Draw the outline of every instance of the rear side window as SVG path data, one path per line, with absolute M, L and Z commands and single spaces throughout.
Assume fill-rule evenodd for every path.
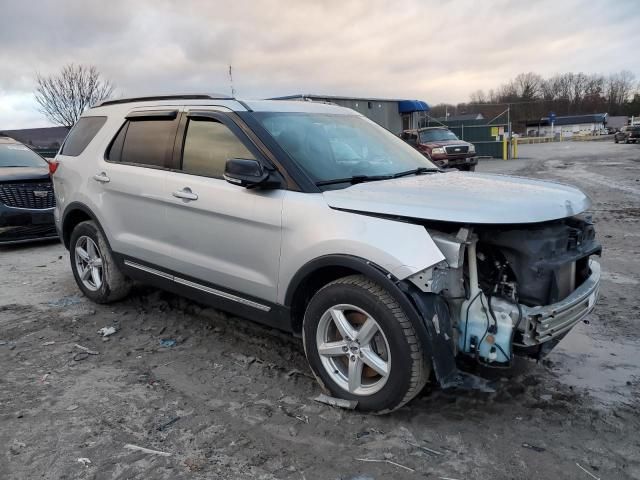
M 255 157 L 230 129 L 220 122 L 207 120 L 190 120 L 188 124 L 185 138 L 183 154 L 182 170 L 186 173 L 215 178 L 222 178 L 225 169 L 226 161 L 232 158 L 254 159 Z
M 109 161 L 161 167 L 170 167 L 177 125 L 177 119 L 145 119 L 140 119 L 130 120 L 125 123 L 112 142 L 107 155 Z
M 77 156 L 82 153 L 105 123 L 108 118 L 104 116 L 86 116 L 88 117 L 83 117 L 77 122 L 68 135 L 60 152 L 62 155 L 73 156 Z

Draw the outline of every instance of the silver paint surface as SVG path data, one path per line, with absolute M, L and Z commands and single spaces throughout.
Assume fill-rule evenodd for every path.
M 450 172 L 442 174 L 431 174 L 358 184 L 344 189 L 323 192 L 325 199 L 332 208 L 429 220 L 476 224 L 510 224 L 544 222 L 576 215 L 586 210 L 591 204 L 590 199 L 579 189 L 563 184 L 502 175 L 462 172 Z

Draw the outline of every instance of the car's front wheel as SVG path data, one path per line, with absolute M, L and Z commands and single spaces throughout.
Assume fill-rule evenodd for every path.
M 303 322 L 303 336 L 305 351 L 311 367 L 318 381 L 335 397 L 357 401 L 359 410 L 383 413 L 399 408 L 417 395 L 427 382 L 430 372 L 430 364 L 425 357 L 424 350 L 410 321 L 399 305 L 385 289 L 361 275 L 354 275 L 331 282 L 316 293 L 308 305 Z
M 102 233 L 93 221 L 85 221 L 78 224 L 72 232 L 70 242 L 70 249 L 71 267 L 77 284 L 86 297 L 97 303 L 107 303 L 124 298 L 130 291 L 131 283 L 127 277 L 122 273 L 114 260 L 110 249 Z

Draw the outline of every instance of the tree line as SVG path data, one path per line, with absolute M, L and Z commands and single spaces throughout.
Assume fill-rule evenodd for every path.
M 470 101 L 456 105 L 446 104 L 435 105 L 430 112 L 431 117 L 445 117 L 445 112 L 451 115 L 470 113 L 482 113 L 486 120 L 490 120 L 504 111 L 509 106 L 511 120 L 515 130 L 521 129 L 526 121 L 535 121 L 554 112 L 557 116 L 599 113 L 607 113 L 611 116 L 620 115 L 640 115 L 640 86 L 632 72 L 625 70 L 611 75 L 576 73 L 564 73 L 545 78 L 533 72 L 521 73 L 509 81 L 489 91 L 477 90 L 470 95 Z

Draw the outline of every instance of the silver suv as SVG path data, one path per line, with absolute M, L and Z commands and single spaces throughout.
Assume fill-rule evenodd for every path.
M 103 303 L 122 299 L 128 292 L 133 278 L 301 336 L 309 363 L 320 384 L 334 397 L 355 401 L 363 411 L 387 412 L 400 407 L 417 395 L 431 376 L 443 387 L 478 384 L 477 379 L 457 369 L 456 357 L 465 356 L 486 366 L 510 366 L 515 354 L 543 356 L 595 306 L 601 269 L 590 257 L 601 252 L 589 217 L 581 214 L 591 203 L 578 188 L 521 178 L 441 170 L 399 138 L 350 109 L 314 102 L 244 101 L 218 95 L 185 95 L 109 100 L 86 112 L 69 134 L 52 168 L 57 202 L 55 217 L 58 232 L 71 253 L 71 267 L 80 290 L 93 301 Z

